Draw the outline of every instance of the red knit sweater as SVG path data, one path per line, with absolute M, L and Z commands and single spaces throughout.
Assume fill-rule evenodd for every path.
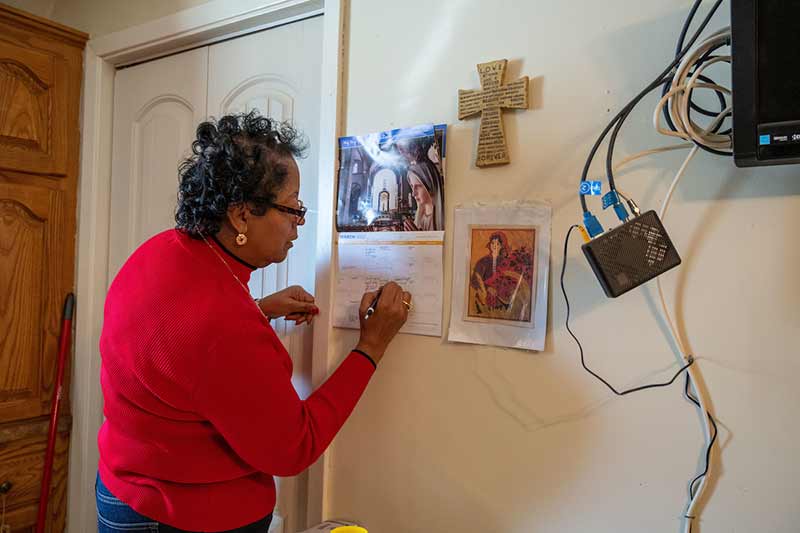
M 137 249 L 118 274 L 108 291 L 100 348 L 102 359 L 101 382 L 105 400 L 103 424 L 98 434 L 100 476 L 110 491 L 138 512 L 153 519 L 186 530 L 221 531 L 246 525 L 272 513 L 276 497 L 273 476 L 293 476 L 305 470 L 322 454 L 354 408 L 375 369 L 366 357 L 352 352 L 326 381 L 305 401 L 299 398 L 291 382 L 292 360 L 272 328 L 268 326 L 251 299 L 206 243 L 173 230 L 157 235 Z M 239 263 L 210 240 L 245 286 L 252 269 Z

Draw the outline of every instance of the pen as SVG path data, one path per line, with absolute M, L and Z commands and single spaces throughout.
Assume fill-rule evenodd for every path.
M 380 296 L 382 291 L 383 287 L 379 288 L 375 297 L 370 305 L 367 310 L 364 318 L 365 320 L 369 319 L 372 314 L 374 313 Z

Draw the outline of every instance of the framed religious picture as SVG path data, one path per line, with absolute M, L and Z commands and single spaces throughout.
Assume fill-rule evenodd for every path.
M 531 226 L 471 225 L 468 230 L 470 250 L 468 264 L 468 274 L 464 289 L 466 292 L 465 319 L 484 322 L 503 321 L 510 324 L 530 324 L 534 316 L 536 264 L 536 228 Z
M 549 205 L 537 203 L 502 207 L 457 208 L 455 212 L 453 271 L 453 297 L 448 341 L 495 345 L 534 350 L 543 350 L 547 323 L 547 299 L 551 221 L 551 209 Z

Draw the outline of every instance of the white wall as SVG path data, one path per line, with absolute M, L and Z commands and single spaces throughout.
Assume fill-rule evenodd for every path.
M 690 477 L 702 466 L 703 444 L 699 414 L 682 396 L 682 383 L 617 399 L 580 368 L 577 349 L 564 329 L 565 308 L 558 284 L 565 230 L 580 219 L 576 185 L 589 147 L 610 117 L 667 64 L 690 1 L 653 0 L 403 1 L 353 0 L 350 10 L 346 134 L 351 135 L 426 122 L 448 122 L 445 322 L 450 318 L 453 206 L 479 201 L 550 200 L 554 208 L 549 331 L 544 353 L 448 343 L 441 339 L 402 335 L 395 340 L 357 409 L 337 439 L 330 455 L 328 516 L 357 517 L 376 533 L 483 531 L 490 532 L 679 532 Z M 800 224 L 800 170 L 796 167 L 739 170 L 728 160 L 700 152 L 677 192 L 665 224 L 683 259 L 682 267 L 665 275 L 665 288 L 708 386 L 721 427 L 722 453 L 713 458 L 716 473 L 699 530 L 796 532 L 800 516 L 796 500 L 800 487 L 800 466 L 795 451 L 800 432 L 793 423 L 800 396 L 793 382 L 800 367 L 797 346 L 800 334 L 797 228 Z M 583 342 L 589 364 L 619 387 L 669 378 L 678 364 L 657 309 L 653 284 L 615 300 L 606 299 L 583 258 L 576 234 L 568 249 L 567 284 L 573 303 L 573 327 Z M 478 120 L 457 121 L 457 89 L 479 87 L 476 63 L 502 58 L 511 60 L 507 80 L 526 74 L 532 78 L 532 110 L 504 114 L 512 164 L 479 171 L 473 164 Z M 646 209 L 657 208 L 684 153 L 650 157 L 618 180 Z M 630 119 L 618 144 L 619 156 L 670 142 L 649 127 L 655 98 L 649 98 Z M 330 353 L 337 362 L 356 342 L 356 332 L 335 329 Z M 717 29 L 728 23 L 728 1 L 710 25 Z

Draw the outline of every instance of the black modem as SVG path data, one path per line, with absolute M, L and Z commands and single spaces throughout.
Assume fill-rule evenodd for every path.
M 655 211 L 651 210 L 593 239 L 582 246 L 584 254 L 607 296 L 617 297 L 680 264 L 681 260 Z

